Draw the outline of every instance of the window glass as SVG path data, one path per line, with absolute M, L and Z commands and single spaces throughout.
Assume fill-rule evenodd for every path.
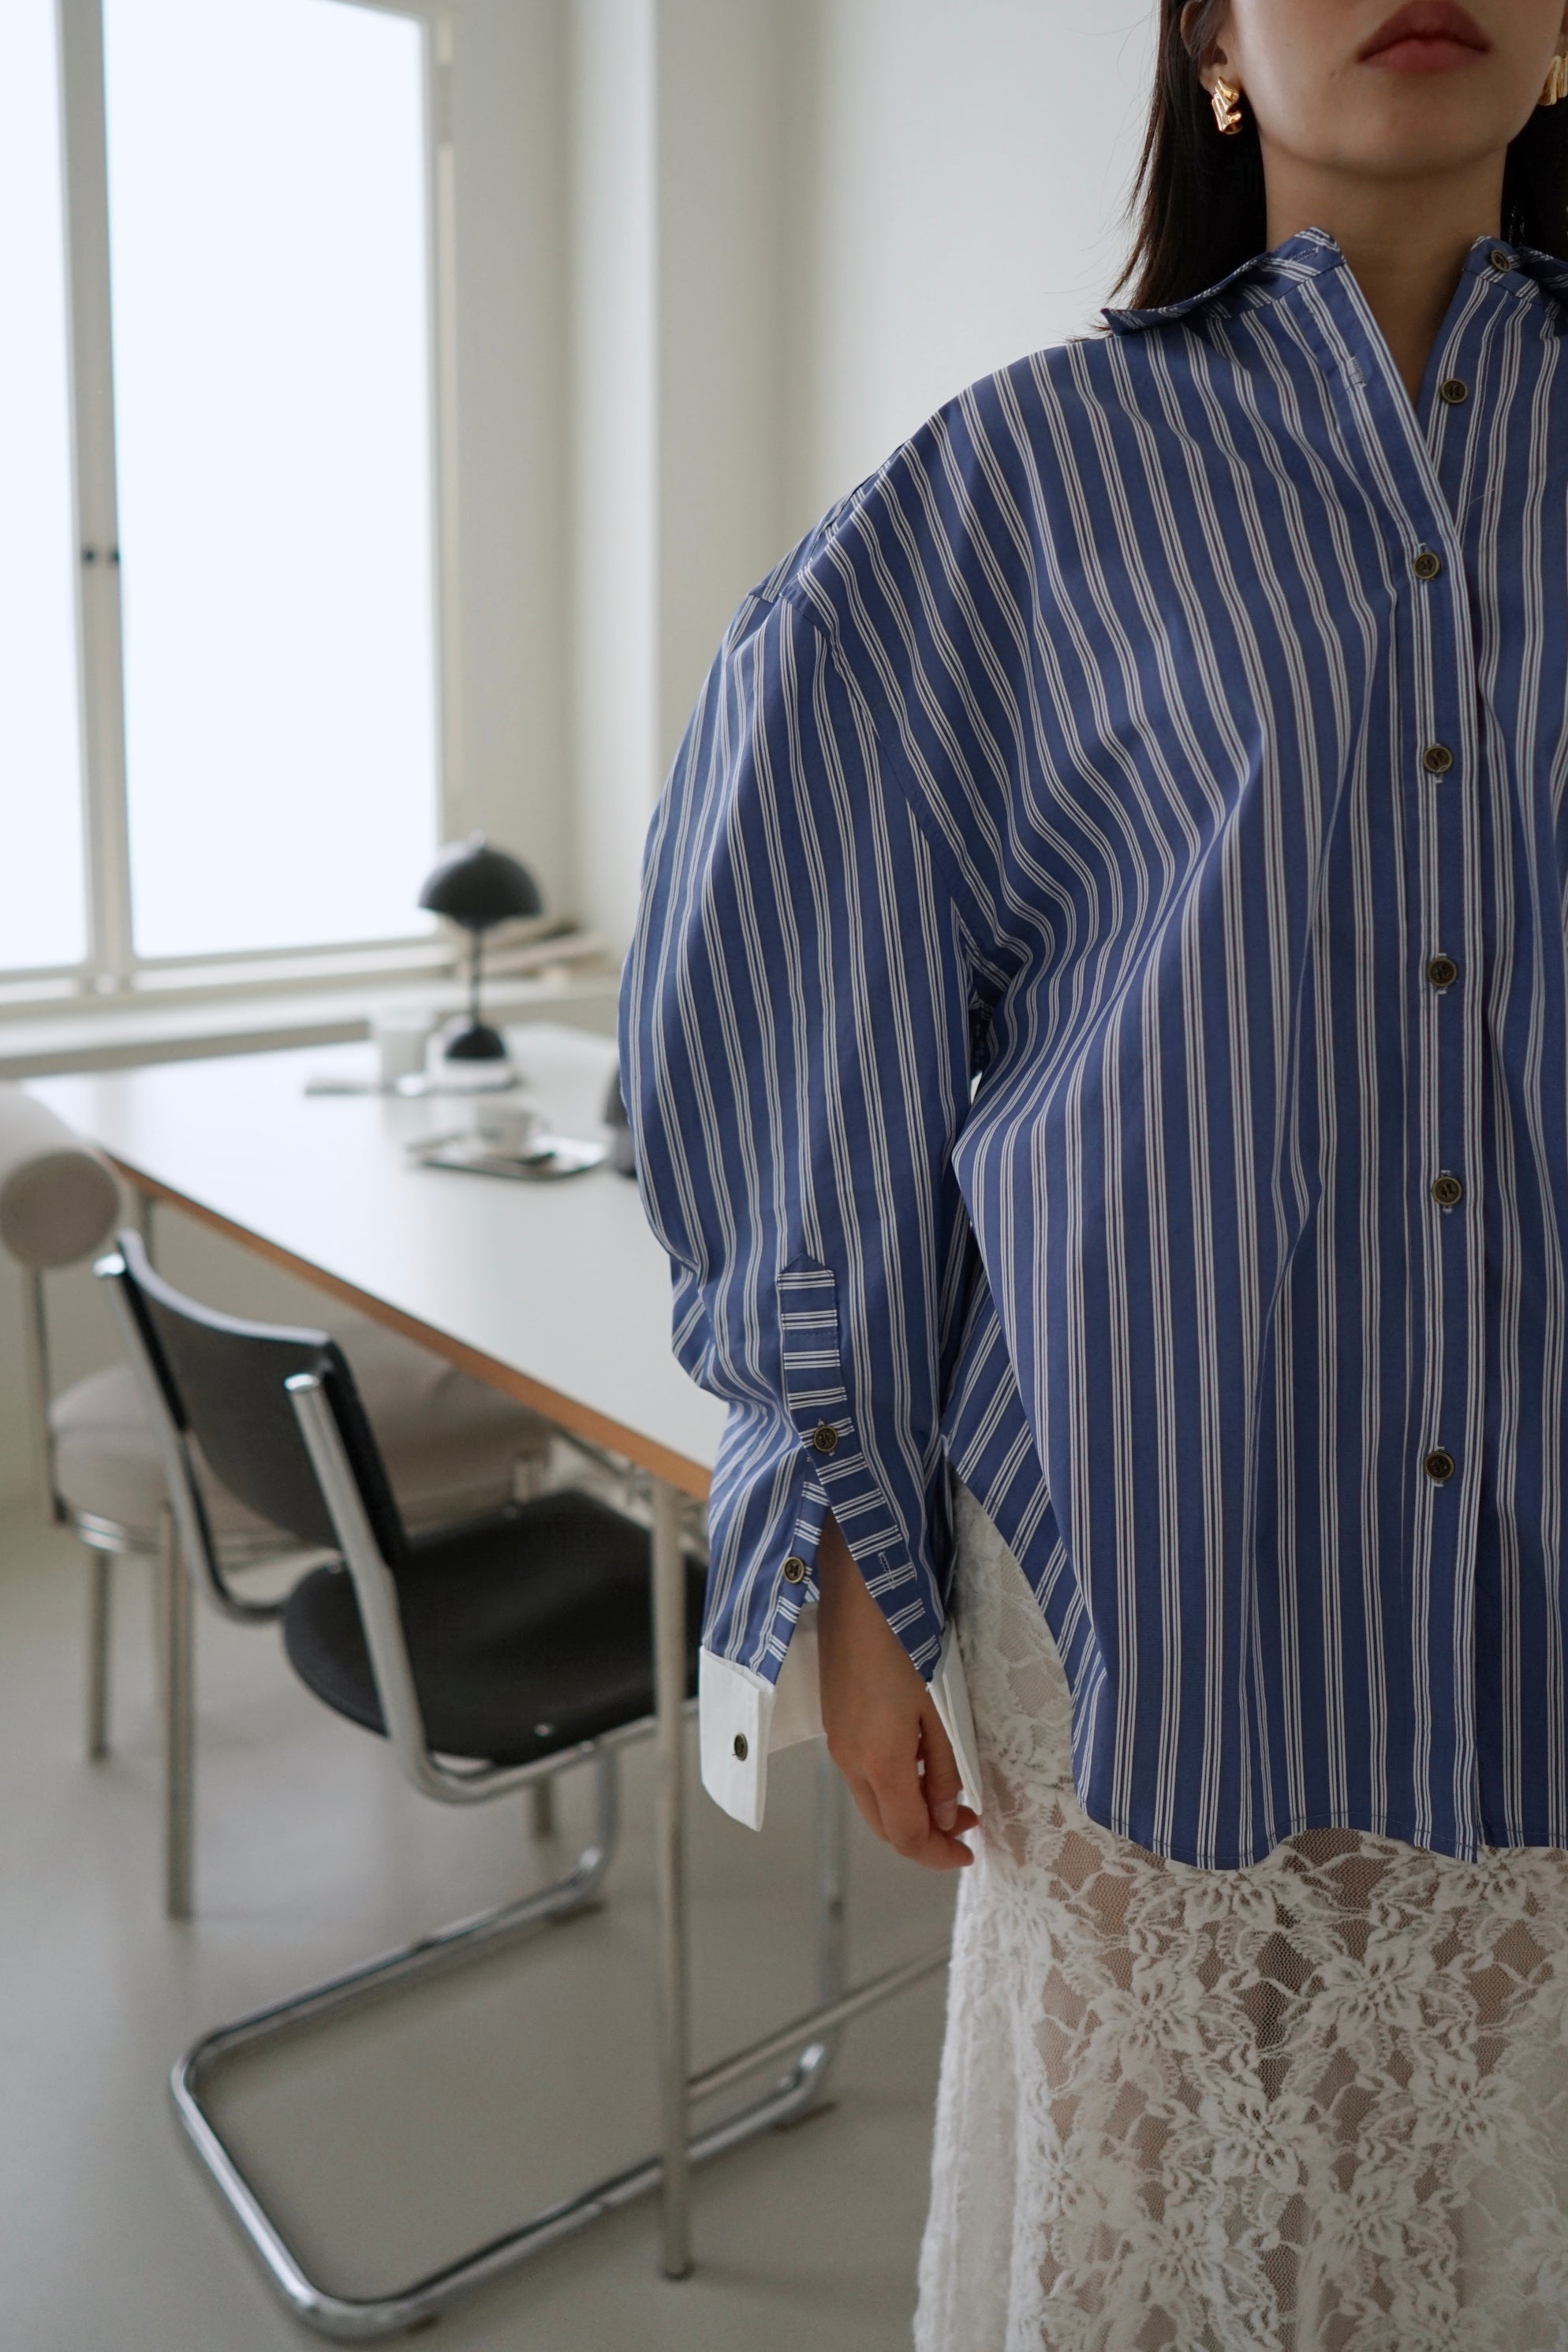
M 413 21 L 339 0 L 105 0 L 106 86 L 132 913 L 137 953 L 154 958 L 406 936 L 427 927 L 413 903 L 438 836 L 423 37 Z
M 76 596 L 77 553 L 72 488 L 60 133 L 53 0 L 0 0 L 0 970 L 74 965 L 86 949 Z

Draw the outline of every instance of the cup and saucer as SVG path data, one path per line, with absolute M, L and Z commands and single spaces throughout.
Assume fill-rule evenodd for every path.
M 456 1133 L 421 1139 L 409 1147 L 418 1164 L 529 1181 L 552 1181 L 584 1172 L 603 1163 L 607 1155 L 606 1145 L 561 1136 L 551 1129 L 542 1111 L 530 1104 L 490 1100 L 476 1105 L 473 1127 Z

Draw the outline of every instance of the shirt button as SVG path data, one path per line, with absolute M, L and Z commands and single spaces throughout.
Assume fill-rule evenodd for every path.
M 1463 1197 L 1463 1182 L 1451 1173 L 1444 1172 L 1436 1179 L 1431 1187 L 1432 1199 L 1441 1207 L 1450 1208 L 1458 1204 Z
M 1447 404 L 1452 405 L 1463 404 L 1468 395 L 1468 386 L 1465 380 L 1457 376 L 1451 376 L 1442 381 L 1439 387 L 1439 396 Z
M 1427 980 L 1436 989 L 1447 989 L 1456 982 L 1458 976 L 1458 968 L 1454 959 L 1439 953 L 1429 960 L 1426 968 Z
M 1437 577 L 1442 570 L 1442 562 L 1437 552 L 1430 549 L 1424 548 L 1418 551 L 1414 560 L 1413 568 L 1415 577 L 1422 582 L 1428 582 Z
M 745 1735 L 738 1732 L 733 1738 L 733 1753 L 737 1761 L 745 1762 L 749 1754 L 749 1744 Z
M 813 1432 L 811 1442 L 813 1446 L 819 1454 L 829 1455 L 835 1452 L 839 1442 L 837 1431 L 830 1423 L 821 1423 Z
M 1506 272 L 1512 268 L 1511 255 L 1500 247 L 1493 249 L 1489 256 L 1489 265 L 1496 271 L 1501 273 Z
M 1435 741 L 1426 747 L 1423 754 L 1423 766 L 1428 774 L 1438 776 L 1450 772 L 1454 763 L 1453 754 L 1448 746 Z
M 1446 1450 L 1440 1448 L 1430 1451 L 1426 1456 L 1423 1466 L 1428 1477 L 1435 1483 L 1445 1483 L 1453 1475 L 1457 1466 L 1453 1456 Z
M 784 1563 L 783 1574 L 787 1583 L 798 1584 L 805 1580 L 808 1573 L 807 1565 L 804 1559 L 791 1555 Z

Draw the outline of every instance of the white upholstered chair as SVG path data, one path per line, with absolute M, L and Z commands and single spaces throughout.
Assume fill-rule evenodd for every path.
M 90 1574 L 87 1663 L 87 1747 L 95 1759 L 109 1752 L 110 1582 L 117 1554 L 163 1558 L 168 1576 L 184 1575 L 155 1437 L 129 1364 L 117 1364 L 51 1394 L 45 1276 L 79 1262 L 100 1250 L 120 1217 L 119 1186 L 110 1166 L 46 1108 L 17 1087 L 0 1081 L 0 1244 L 24 1269 L 33 1424 L 42 1480 L 54 1517 L 72 1528 L 87 1550 Z M 542 1483 L 552 1437 L 549 1424 L 426 1349 L 366 1318 L 340 1310 L 325 1319 L 353 1367 L 404 1518 L 416 1530 L 450 1524 L 531 1496 Z M 214 1540 L 215 1572 L 201 1577 L 210 1600 L 226 1615 L 243 1622 L 272 1622 L 282 1603 L 247 1596 L 230 1577 L 298 1553 L 298 1545 L 247 1508 L 199 1464 L 200 1490 Z M 188 1662 L 163 1677 L 170 1774 L 165 1897 L 171 1916 L 189 1916 L 192 1860 L 191 1695 Z M 535 1828 L 550 1826 L 549 1782 L 536 1790 Z

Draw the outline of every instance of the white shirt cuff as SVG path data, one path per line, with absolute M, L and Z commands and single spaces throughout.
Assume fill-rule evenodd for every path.
M 731 1817 L 755 1831 L 762 1827 L 765 1808 L 768 1756 L 773 1752 L 822 1734 L 816 1603 L 801 1612 L 776 1685 L 746 1666 L 724 1659 L 704 1646 L 700 1660 L 700 1748 L 702 1782 L 709 1795 Z M 973 1717 L 954 1627 L 950 1620 L 931 1687 L 932 1699 L 953 1749 L 963 1785 L 963 1799 L 976 1813 L 980 1811 L 980 1772 Z

